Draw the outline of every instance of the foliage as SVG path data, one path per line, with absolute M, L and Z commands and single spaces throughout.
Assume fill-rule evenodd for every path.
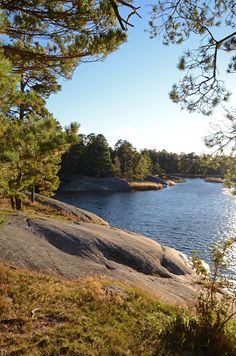
M 91 134 L 87 136 L 86 152 L 84 157 L 86 164 L 86 169 L 87 175 L 92 176 L 100 177 L 113 176 L 114 174 L 112 162 L 110 154 L 109 146 L 105 138 L 102 134 L 95 135 Z
M 5 196 L 12 198 L 15 202 L 12 207 L 21 208 L 17 206 L 16 202 L 22 199 L 29 190 L 36 186 L 42 194 L 50 195 L 56 190 L 59 184 L 57 173 L 60 167 L 61 154 L 65 151 L 72 139 L 68 134 L 73 132 L 75 143 L 78 126 L 72 125 L 71 129 L 64 133 L 58 122 L 50 115 L 43 117 L 32 115 L 24 122 L 17 119 L 11 119 L 0 117 L 0 138 L 1 142 L 0 151 L 0 169 L 1 173 L 0 180 L 0 192 Z
M 236 331 L 235 323 L 231 320 L 236 314 L 235 308 L 236 304 L 236 296 L 229 291 L 232 287 L 232 283 L 221 273 L 227 268 L 227 255 L 232 246 L 236 242 L 236 238 L 225 241 L 221 244 L 215 246 L 213 250 L 213 268 L 210 274 L 203 265 L 199 257 L 195 253 L 193 256 L 193 265 L 196 270 L 197 274 L 201 277 L 200 282 L 201 287 L 198 293 L 198 300 L 195 306 L 195 312 L 191 314 L 188 309 L 180 309 L 176 314 L 171 316 L 161 334 L 161 338 L 164 348 L 168 354 L 177 353 L 181 354 L 202 355 L 236 355 L 235 333 Z
M 12 72 L 12 68 L 11 64 L 3 55 L 1 51 L 0 52 L 0 115 L 5 115 L 9 110 L 11 106 L 15 101 L 17 93 L 17 80 L 18 80 L 17 76 L 14 76 Z
M 136 179 L 135 170 L 138 165 L 140 158 L 139 154 L 136 149 L 132 146 L 132 144 L 125 140 L 119 140 L 116 144 L 114 148 L 114 156 L 118 158 L 120 168 L 120 172 L 121 178 L 127 179 L 127 180 L 131 181 Z
M 114 171 L 112 162 L 110 154 L 110 149 L 105 137 L 101 134 L 96 135 L 94 134 L 87 135 L 89 136 L 80 135 L 80 143 L 71 147 L 65 154 L 62 159 L 62 173 L 76 173 L 84 175 L 99 177 L 105 177 L 114 175 Z
M 235 161 L 234 157 L 223 155 L 217 155 L 213 161 L 211 155 L 203 155 L 199 156 L 193 153 L 185 154 L 186 153 L 176 154 L 165 150 L 159 151 L 149 149 L 145 149 L 140 152 L 135 149 L 129 141 L 119 140 L 113 149 L 109 147 L 107 142 L 103 135 L 96 135 L 92 134 L 87 136 L 80 135 L 80 143 L 72 146 L 64 155 L 62 161 L 62 167 L 61 174 L 70 173 L 75 173 L 83 175 L 102 176 L 109 176 L 113 175 L 127 179 L 131 181 L 137 180 L 142 181 L 148 174 L 157 175 L 161 177 L 170 174 L 184 174 L 192 176 L 198 175 L 202 175 L 206 176 L 211 175 L 225 175 L 229 171 L 230 167 L 235 165 Z
M 236 114 L 235 110 L 233 111 L 227 111 L 226 117 L 228 122 L 223 125 L 214 125 L 212 128 L 212 133 L 204 139 L 207 146 L 215 149 L 213 156 L 219 152 L 221 153 L 228 149 L 229 155 L 225 163 L 227 167 L 225 178 L 225 183 L 227 187 L 232 188 L 232 191 L 235 195 L 236 189 L 236 166 L 235 162 L 236 144 Z
M 0 264 L 0 282 L 2 293 L 0 297 L 0 348 L 9 353 L 18 353 L 29 355 L 38 353 L 46 355 L 59 354 L 92 354 L 96 355 L 127 354 L 127 349 L 131 354 L 144 355 L 228 355 L 232 356 L 236 354 L 235 336 L 236 328 L 235 321 L 227 321 L 225 314 L 220 321 L 226 321 L 222 328 L 217 328 L 218 323 L 212 310 L 201 307 L 196 314 L 187 308 L 164 305 L 157 299 L 143 292 L 114 280 L 110 280 L 104 277 L 100 279 L 88 277 L 79 281 L 69 281 L 10 268 Z M 113 286 L 114 292 L 108 292 L 109 286 Z
M 228 63 L 227 73 L 234 73 L 236 66 L 236 58 L 235 54 L 236 44 L 235 19 L 235 6 L 234 2 L 230 0 L 225 1 L 217 0 L 212 1 L 172 0 L 158 0 L 156 4 L 152 6 L 152 17 L 149 23 L 151 37 L 155 37 L 160 34 L 163 35 L 163 42 L 165 45 L 174 44 L 180 44 L 189 39 L 192 34 L 196 34 L 199 39 L 199 46 L 195 49 L 187 50 L 180 59 L 178 65 L 178 69 L 186 72 L 183 78 L 178 84 L 174 84 L 169 97 L 176 103 L 180 103 L 182 108 L 187 108 L 190 112 L 197 110 L 205 114 L 210 114 L 215 106 L 222 101 L 227 101 L 230 94 L 225 87 L 223 82 L 219 77 L 219 57 L 220 52 L 233 55 Z M 224 25 L 224 30 L 223 34 L 218 29 Z
M 73 0 L 69 2 L 68 1 L 42 0 L 35 0 L 32 2 L 21 0 L 19 1 L 0 1 L 0 8 L 4 18 L 2 26 L 3 42 L 2 47 L 6 57 L 26 64 L 25 70 L 49 69 L 57 75 L 62 75 L 68 78 L 72 75 L 73 71 L 78 64 L 82 62 L 90 62 L 98 59 L 102 59 L 126 40 L 126 33 L 117 27 L 117 16 L 111 3 L 109 0 L 97 1 L 92 0 L 84 1 Z M 16 70 L 21 68 L 16 65 Z

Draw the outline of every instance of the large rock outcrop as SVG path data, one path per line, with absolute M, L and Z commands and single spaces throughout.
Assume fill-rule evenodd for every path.
M 171 303 L 182 303 L 188 301 L 193 296 L 193 288 L 191 284 L 192 276 L 192 271 L 179 252 L 173 249 L 165 247 L 150 239 L 140 235 L 107 226 L 85 223 L 79 223 L 67 222 L 45 218 L 29 218 L 23 214 L 6 215 L 6 222 L 0 227 L 0 260 L 15 266 L 54 275 L 60 275 L 67 278 L 74 279 L 89 275 L 107 275 L 135 285 L 156 294 L 164 301 Z
M 70 174 L 62 176 L 62 183 L 59 190 L 61 192 L 89 192 L 112 191 L 131 191 L 132 189 L 128 182 L 124 179 L 116 177 L 101 178 L 80 176 L 75 174 Z
M 59 213 L 66 217 L 70 218 L 71 217 L 74 221 L 79 222 L 84 222 L 96 224 L 101 225 L 108 225 L 108 223 L 97 215 L 93 213 L 84 210 L 65 203 L 58 200 L 42 196 L 38 194 L 37 193 L 34 200 L 44 206 L 48 207 L 54 211 Z
M 156 183 L 159 184 L 164 184 L 162 185 L 167 186 L 167 182 L 164 180 L 156 176 L 154 176 L 148 175 L 147 177 L 146 175 L 145 181 L 150 182 Z

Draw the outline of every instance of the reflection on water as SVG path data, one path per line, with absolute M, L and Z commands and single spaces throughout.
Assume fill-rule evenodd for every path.
M 58 197 L 60 200 L 93 212 L 101 216 L 114 226 L 123 228 L 144 234 L 161 243 L 175 248 L 190 256 L 193 250 L 196 250 L 203 259 L 209 262 L 210 251 L 213 243 L 236 235 L 236 198 L 225 193 L 222 184 L 207 183 L 200 179 L 188 179 L 186 183 L 177 184 L 176 186 L 158 191 L 114 193 L 82 193 L 74 195 L 66 195 Z M 231 258 L 235 264 L 236 256 L 236 251 L 232 251 Z M 236 274 L 236 265 L 234 269 Z

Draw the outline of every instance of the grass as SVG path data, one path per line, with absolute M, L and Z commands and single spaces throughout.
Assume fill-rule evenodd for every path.
M 168 356 L 179 355 L 193 355 L 236 356 L 235 334 L 236 330 L 236 324 L 234 320 L 228 325 L 227 332 L 223 331 L 208 330 L 210 324 L 204 323 L 188 309 L 173 307 L 162 304 L 154 297 L 146 293 L 117 281 L 103 277 L 97 278 L 88 277 L 77 281 L 71 281 L 28 272 L 4 265 L 0 263 L 0 354 L 7 355 L 41 355 L 45 356 L 50 355 L 100 355 L 104 356 L 109 355 L 163 355 Z
M 60 210 L 54 209 L 52 207 L 41 204 L 38 202 L 31 203 L 29 200 L 25 200 L 23 206 L 23 210 L 20 212 L 11 209 L 10 203 L 9 200 L 4 198 L 0 196 L 0 212 L 3 216 L 0 216 L 0 226 L 5 220 L 5 216 L 8 214 L 17 213 L 15 214 L 20 213 L 22 212 L 27 214 L 27 216 L 32 217 L 40 217 L 53 218 L 59 220 L 75 222 L 79 219 L 74 216 L 69 214 L 66 214 Z
M 205 180 L 206 182 L 219 183 L 223 183 L 223 179 L 218 177 L 206 177 Z
M 131 186 L 133 190 L 140 191 L 155 190 L 159 190 L 163 188 L 163 185 L 158 183 L 146 182 L 131 182 L 130 185 Z
M 62 355 L 136 355 L 197 356 L 208 355 L 221 356 L 225 355 L 236 356 L 236 320 L 231 320 L 222 328 L 216 327 L 214 311 L 211 321 L 207 313 L 199 313 L 198 308 L 186 309 L 168 306 L 161 303 L 154 297 L 142 291 L 120 282 L 103 277 L 95 278 L 88 277 L 77 281 L 69 281 L 64 279 L 23 271 L 0 263 L 0 355 L 41 355 L 45 356 Z M 37 203 L 24 206 L 27 213 L 37 216 L 47 216 L 62 219 L 71 219 L 66 216 L 58 216 L 58 212 Z M 10 211 L 7 201 L 1 200 L 1 208 L 0 225 L 5 222 Z
M 4 224 L 6 220 L 5 221 L 5 217 L 1 216 L 0 217 L 0 227 Z
M 165 180 L 167 184 L 167 185 L 172 186 L 174 186 L 176 184 L 173 180 L 169 179 L 165 179 Z
M 163 320 L 173 312 L 171 307 L 160 304 L 158 300 L 142 292 L 113 280 L 88 278 L 78 281 L 69 281 L 10 268 L 0 263 L 0 286 L 1 290 L 0 303 L 0 350 L 8 355 L 121 355 L 154 355 L 159 346 L 158 336 Z M 112 285 L 114 292 L 109 292 L 108 286 Z

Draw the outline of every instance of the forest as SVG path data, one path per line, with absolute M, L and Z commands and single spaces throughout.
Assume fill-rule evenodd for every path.
M 114 148 L 110 147 L 105 137 L 101 134 L 92 134 L 86 135 L 79 135 L 80 142 L 71 146 L 67 152 L 62 157 L 62 167 L 60 171 L 61 175 L 70 173 L 75 174 L 96 177 L 104 177 L 117 176 L 132 181 L 141 181 L 148 175 L 157 175 L 159 176 L 180 174 L 190 176 L 200 175 L 201 176 L 221 176 L 226 175 L 231 166 L 235 162 L 233 157 L 222 155 L 215 156 L 214 158 L 207 154 L 197 155 L 194 153 L 178 153 L 167 152 L 166 150 L 158 151 L 154 149 L 145 149 L 138 151 L 130 142 L 121 139 L 115 144 Z

